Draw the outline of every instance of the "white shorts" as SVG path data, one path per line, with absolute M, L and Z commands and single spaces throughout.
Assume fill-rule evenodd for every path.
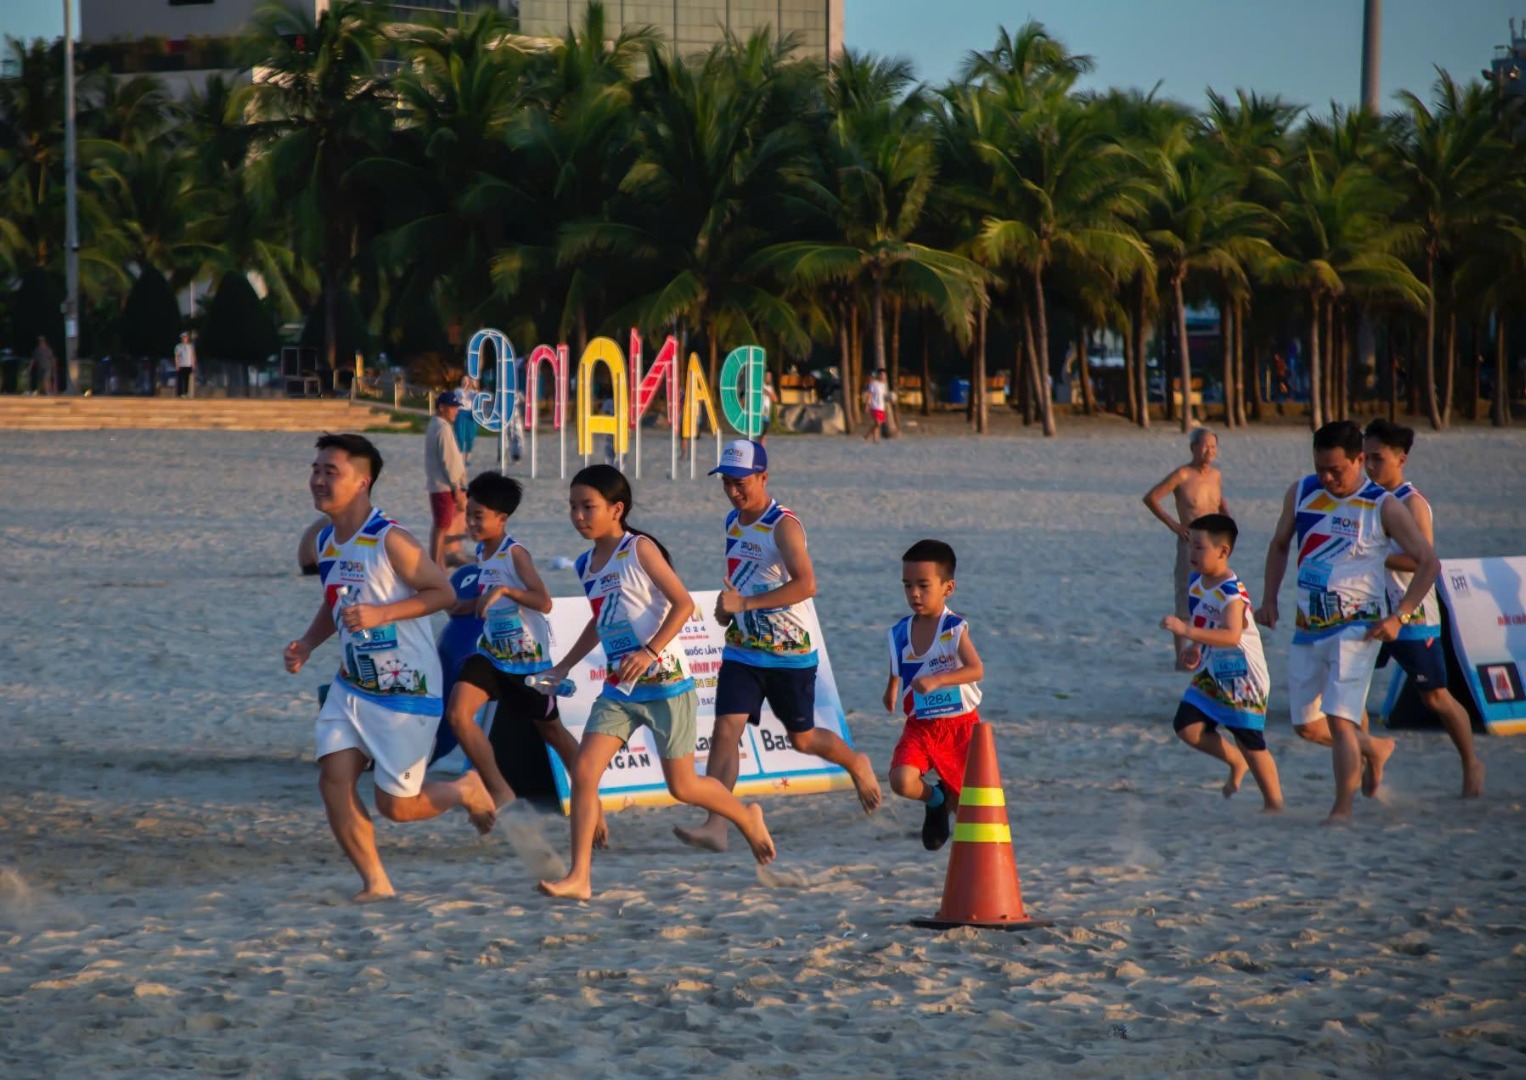
M 375 763 L 374 779 L 377 788 L 399 798 L 407 798 L 420 793 L 440 717 L 399 712 L 388 709 L 354 693 L 337 678 L 330 686 L 327 698 L 315 722 L 315 760 L 348 749 L 358 749 Z
M 1381 641 L 1364 639 L 1355 630 L 1310 643 L 1292 645 L 1289 652 L 1288 672 L 1289 704 L 1293 725 L 1300 726 L 1317 721 L 1322 716 L 1337 717 L 1359 725 L 1364 710 Z

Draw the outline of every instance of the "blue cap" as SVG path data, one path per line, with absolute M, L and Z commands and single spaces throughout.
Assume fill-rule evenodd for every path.
M 464 404 L 462 397 L 458 392 L 452 390 L 440 394 L 436 400 L 436 407 L 443 406 L 454 406 L 459 407 Z
M 766 449 L 760 444 L 754 441 L 743 439 L 728 443 L 721 454 L 721 462 L 709 475 L 719 474 L 738 479 L 768 471 Z

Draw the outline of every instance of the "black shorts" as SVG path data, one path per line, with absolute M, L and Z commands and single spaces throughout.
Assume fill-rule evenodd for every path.
M 1382 667 L 1392 658 L 1413 681 L 1417 690 L 1424 692 L 1447 688 L 1448 682 L 1444 648 L 1439 638 L 1426 639 L 1403 639 L 1383 643 L 1375 666 Z
M 544 722 L 560 718 L 555 695 L 546 695 L 525 684 L 525 675 L 502 672 L 496 668 L 488 658 L 480 653 L 474 653 L 463 662 L 457 677 L 457 682 L 469 684 L 479 689 L 499 705 L 498 715 Z
M 717 678 L 715 716 L 746 715 L 749 722 L 755 725 L 761 723 L 761 708 L 765 699 L 787 732 L 797 733 L 811 730 L 814 726 L 816 666 L 801 668 L 765 668 L 730 659 L 723 659 Z
M 1201 709 L 1186 701 L 1181 701 L 1173 721 L 1173 729 L 1179 733 L 1184 729 L 1195 724 L 1204 724 L 1210 733 L 1219 726 L 1219 722 L 1211 718 Z M 1242 750 L 1263 751 L 1267 749 L 1263 731 L 1234 727 L 1225 723 L 1224 727 L 1233 735 L 1235 741 Z

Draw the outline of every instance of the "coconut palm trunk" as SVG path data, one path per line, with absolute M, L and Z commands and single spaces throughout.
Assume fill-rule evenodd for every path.
M 1138 426 L 1147 430 L 1150 425 L 1150 415 L 1148 385 L 1148 360 L 1147 356 L 1148 330 L 1146 323 L 1146 281 L 1142 272 L 1136 275 L 1131 323 L 1131 331 L 1134 336 L 1135 371 L 1139 404 Z
M 976 333 L 973 356 L 972 371 L 971 402 L 974 409 L 974 418 L 975 426 L 977 434 L 987 434 L 989 422 L 986 382 L 987 365 L 986 360 L 988 313 L 988 305 L 983 302 L 977 314 Z
M 1138 389 L 1136 383 L 1136 359 L 1134 349 L 1134 340 L 1131 323 L 1126 322 L 1123 328 L 1124 369 L 1126 385 L 1128 415 L 1130 422 L 1138 424 L 1139 420 L 1139 406 Z
M 1497 427 L 1510 426 L 1512 420 L 1507 349 L 1507 320 L 1503 311 L 1498 309 L 1494 312 L 1495 328 L 1495 346 L 1492 415 L 1493 425 Z
M 1235 428 L 1236 418 L 1234 409 L 1235 387 L 1233 339 L 1234 331 L 1234 318 L 1232 301 L 1227 298 L 1221 308 L 1221 332 L 1224 423 L 1226 428 Z
M 852 410 L 852 399 L 850 395 L 851 347 L 849 323 L 845 304 L 839 308 L 839 316 L 837 323 L 841 377 L 839 381 L 839 392 L 842 398 L 841 407 L 843 415 L 844 434 L 850 436 L 854 433 L 855 421 Z
M 1057 432 L 1053 409 L 1051 385 L 1051 371 L 1048 344 L 1048 331 L 1045 294 L 1043 283 L 1043 267 L 1039 264 L 1034 272 L 1035 316 L 1036 325 L 1038 366 L 1036 384 L 1037 410 L 1042 423 L 1043 434 L 1047 437 L 1055 437 Z
M 1424 398 L 1429 420 L 1434 430 L 1440 431 L 1445 426 L 1436 391 L 1436 375 L 1435 354 L 1437 314 L 1435 296 L 1436 278 L 1435 255 L 1432 248 L 1427 254 L 1427 279 L 1426 341 L 1424 371 Z
M 1185 271 L 1177 271 L 1172 279 L 1176 326 L 1180 359 L 1181 402 L 1180 415 L 1181 432 L 1186 433 L 1192 429 L 1191 382 L 1191 361 L 1186 321 L 1184 295 Z
M 1090 417 L 1096 413 L 1096 400 L 1089 369 L 1089 351 L 1090 327 L 1083 322 L 1078 324 L 1077 351 L 1078 371 L 1082 393 L 1083 412 Z
M 922 398 L 920 412 L 922 416 L 930 416 L 932 391 L 930 363 L 930 354 L 931 334 L 928 320 L 925 311 L 921 320 L 921 364 Z
M 1235 382 L 1236 386 L 1235 411 L 1237 426 L 1244 428 L 1248 422 L 1246 404 L 1246 376 L 1244 350 L 1244 326 L 1248 313 L 1248 302 L 1236 300 L 1234 307 L 1234 354 Z
M 1448 296 L 1448 316 L 1445 345 L 1445 362 L 1443 395 L 1441 407 L 1441 415 L 1443 427 L 1449 427 L 1454 399 L 1454 390 L 1457 350 L 1457 324 L 1455 296 Z
M 1318 292 L 1311 292 L 1311 310 L 1308 367 L 1308 378 L 1310 389 L 1310 419 L 1311 429 L 1316 431 L 1324 425 L 1323 394 L 1323 373 L 1320 354 L 1320 334 L 1321 300 Z

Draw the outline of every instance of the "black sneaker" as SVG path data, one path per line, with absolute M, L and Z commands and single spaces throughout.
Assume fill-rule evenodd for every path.
M 931 851 L 939 850 L 949 840 L 951 833 L 949 821 L 950 804 L 946 791 L 939 785 L 935 783 L 934 788 L 943 793 L 943 800 L 935 807 L 929 803 L 926 807 L 922 835 L 922 841 L 925 849 Z

